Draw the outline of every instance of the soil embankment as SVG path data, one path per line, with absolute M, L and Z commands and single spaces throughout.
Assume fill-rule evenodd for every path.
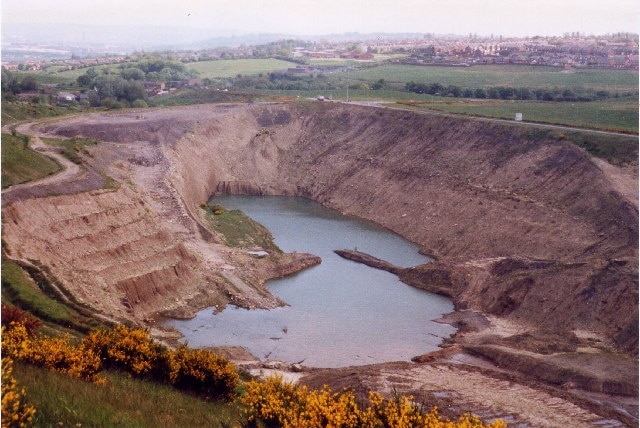
M 374 221 L 421 245 L 424 252 L 437 258 L 435 262 L 399 272 L 402 280 L 413 285 L 453 296 L 457 311 L 449 320 L 462 330 L 452 341 L 459 350 L 446 356 L 417 358 L 421 362 L 392 370 L 399 379 L 422 379 L 431 370 L 457 370 L 433 365 L 433 361 L 468 362 L 477 355 L 514 375 L 524 363 L 522 383 L 534 378 L 546 383 L 547 363 L 559 368 L 555 385 L 592 393 L 637 395 L 638 297 L 638 198 L 630 189 L 637 189 L 637 166 L 619 167 L 596 161 L 574 145 L 525 126 L 330 103 L 290 105 L 199 106 L 118 114 L 96 114 L 43 125 L 39 131 L 60 136 L 82 136 L 106 141 L 90 149 L 85 161 L 93 168 L 121 183 L 118 189 L 16 200 L 3 208 L 3 238 L 12 257 L 38 260 L 82 301 L 116 318 L 142 320 L 160 313 L 190 317 L 197 308 L 233 303 L 249 307 L 271 307 L 281 304 L 263 287 L 266 280 L 319 262 L 311 256 L 298 254 L 272 255 L 258 260 L 243 250 L 225 247 L 204 225 L 200 205 L 211 193 L 304 196 L 341 211 Z M 637 418 L 637 406 L 604 411 L 594 403 L 608 401 L 600 398 L 569 399 L 560 393 L 549 400 L 563 400 L 606 417 Z M 586 352 L 591 356 L 580 372 L 566 362 Z M 543 427 L 536 416 L 515 415 L 515 420 Z M 389 365 L 369 372 L 388 380 Z M 622 366 L 627 380 L 602 368 Z M 323 378 L 338 386 L 345 378 L 335 373 Z M 500 414 L 500 400 L 494 397 L 490 414 Z M 599 421 L 592 413 L 580 420 Z

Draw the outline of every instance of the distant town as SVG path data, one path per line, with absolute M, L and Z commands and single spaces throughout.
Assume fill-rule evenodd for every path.
M 432 34 L 403 38 L 379 35 L 371 38 L 333 41 L 329 40 L 306 41 L 293 39 L 284 39 L 263 44 L 216 47 L 200 49 L 173 50 L 160 52 L 184 63 L 224 59 L 277 57 L 304 65 L 311 59 L 346 59 L 369 61 L 382 54 L 392 56 L 389 60 L 401 63 L 430 66 L 457 66 L 466 67 L 491 64 L 508 64 L 570 68 L 604 68 L 637 70 L 639 66 L 638 34 L 620 33 L 597 36 L 589 36 L 578 33 L 568 33 L 560 37 L 546 37 L 508 38 L 500 36 L 480 37 L 472 34 L 465 36 L 440 36 Z M 52 66 L 74 69 L 126 62 L 141 56 L 143 52 L 127 52 L 109 53 L 109 46 L 81 50 L 62 45 L 30 44 L 23 41 L 10 41 L 3 43 L 2 65 L 6 70 L 35 71 L 42 70 Z M 305 71 L 303 66 L 297 71 Z

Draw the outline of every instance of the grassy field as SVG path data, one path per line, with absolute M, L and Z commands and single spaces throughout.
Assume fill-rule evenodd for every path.
M 431 100 L 420 104 L 421 108 L 452 113 L 509 119 L 514 119 L 516 112 L 523 113 L 523 121 L 539 122 L 564 125 L 576 127 L 589 128 L 637 133 L 639 120 L 637 100 L 629 99 L 611 99 L 604 101 L 582 102 L 584 103 L 525 101 L 482 100 L 452 99 L 440 99 Z
M 234 403 L 208 402 L 177 391 L 169 386 L 133 379 L 126 375 L 113 372 L 106 372 L 107 384 L 101 386 L 41 368 L 15 363 L 13 373 L 20 387 L 25 387 L 27 394 L 26 399 L 37 409 L 34 419 L 34 426 L 47 427 L 52 426 L 81 427 L 191 427 L 206 426 L 210 427 L 241 426 L 247 422 L 240 407 Z
M 53 80 L 57 79 L 66 82 L 75 82 L 79 76 L 83 75 L 91 67 L 84 67 L 70 70 L 60 70 L 52 68 L 48 68 L 43 72 L 38 74 L 44 79 L 48 78 Z M 99 74 L 102 70 L 107 69 L 113 72 L 119 71 L 121 64 L 111 64 L 107 65 L 97 65 L 93 67 Z
M 482 88 L 494 86 L 524 87 L 531 88 L 552 88 L 556 87 L 573 89 L 586 88 L 597 90 L 606 90 L 614 92 L 638 91 L 638 72 L 633 70 L 599 70 L 595 69 L 568 71 L 559 68 L 509 65 L 503 66 L 444 67 L 395 64 L 385 64 L 378 66 L 350 72 L 350 79 L 373 81 L 380 79 L 390 82 L 406 83 L 412 81 L 425 83 L 439 83 L 445 86 L 452 85 L 468 88 Z
M 223 78 L 234 77 L 239 74 L 246 75 L 254 75 L 276 71 L 285 70 L 290 67 L 295 67 L 295 63 L 269 58 L 267 59 L 248 59 L 226 60 L 204 61 L 187 64 L 187 69 L 192 69 L 198 72 L 200 78 Z
M 13 185 L 38 179 L 52 174 L 61 170 L 61 166 L 51 159 L 43 155 L 28 148 L 25 137 L 2 133 L 2 145 L 1 146 L 2 162 L 1 168 L 2 174 L 2 189 Z

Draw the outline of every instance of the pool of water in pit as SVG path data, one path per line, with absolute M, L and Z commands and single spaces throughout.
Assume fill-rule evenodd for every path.
M 188 320 L 171 320 L 166 323 L 179 330 L 191 347 L 224 346 L 242 346 L 261 360 L 276 360 L 316 367 L 339 367 L 393 361 L 409 360 L 413 356 L 436 350 L 443 339 L 455 332 L 454 327 L 432 321 L 453 310 L 451 299 L 411 287 L 399 281 L 395 275 L 341 258 L 332 251 L 339 249 L 355 249 L 403 267 L 409 267 L 427 262 L 428 258 L 418 253 L 418 246 L 370 222 L 343 215 L 306 199 L 291 197 L 255 197 L 225 196 L 215 198 L 214 202 L 228 209 L 239 209 L 269 229 L 277 245 L 285 252 L 297 251 L 315 254 L 322 258 L 322 264 L 285 278 L 269 281 L 267 285 L 271 292 L 287 302 L 288 306 L 269 310 L 249 310 L 230 306 L 215 315 L 212 307 L 198 312 L 195 318 Z

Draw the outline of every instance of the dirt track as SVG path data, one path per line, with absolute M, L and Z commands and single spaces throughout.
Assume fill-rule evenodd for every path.
M 486 315 L 484 323 L 465 316 L 451 322 L 466 330 L 450 341 L 462 351 L 423 363 L 368 368 L 370 386 L 387 391 L 393 386 L 411 391 L 434 391 L 435 397 L 449 392 L 472 411 L 501 416 L 512 411 L 514 420 L 531 426 L 630 425 L 637 419 L 637 405 L 629 405 L 626 396 L 595 396 L 604 406 L 584 398 L 609 384 L 601 368 L 616 358 L 627 379 L 618 386 L 637 397 L 637 211 L 637 165 L 620 168 L 593 159 L 566 142 L 536 140 L 525 127 L 354 106 L 300 105 L 199 106 L 128 113 L 87 115 L 41 126 L 40 132 L 63 136 L 83 136 L 107 141 L 89 149 L 88 168 L 116 179 L 121 187 L 66 196 L 42 184 L 3 207 L 3 237 L 13 257 L 40 260 L 81 300 L 116 318 L 142 321 L 161 313 L 188 317 L 199 307 L 232 303 L 252 307 L 272 307 L 279 304 L 262 285 L 268 278 L 283 275 L 317 262 L 307 255 L 286 255 L 255 259 L 244 251 L 227 248 L 205 230 L 198 205 L 213 192 L 247 194 L 284 194 L 305 196 L 344 212 L 373 220 L 422 245 L 425 252 L 439 256 L 437 262 L 412 272 L 413 285 L 450 293 L 459 311 L 467 308 Z M 587 352 L 602 360 L 593 368 L 568 367 L 555 382 L 546 381 L 539 365 L 550 361 L 549 356 L 578 355 Z M 489 374 L 449 364 L 453 359 L 492 370 Z M 555 408 L 550 414 L 527 404 L 531 397 Z M 339 372 L 324 373 L 325 381 L 333 383 Z M 483 361 L 469 357 L 470 352 L 484 356 Z M 505 389 L 517 391 L 517 396 L 501 393 Z M 506 384 L 501 379 L 505 372 L 512 376 Z M 612 417 L 620 422 L 598 423 Z
M 47 155 L 61 165 L 63 169 L 58 173 L 33 182 L 16 185 L 2 191 L 2 206 L 14 201 L 34 197 L 39 197 L 54 194 L 74 193 L 101 188 L 104 184 L 104 178 L 91 168 L 81 169 L 79 165 L 75 164 L 59 153 L 57 148 L 46 145 L 37 134 L 31 128 L 32 124 L 23 124 L 16 127 L 16 132 L 31 136 L 30 147 L 35 150 Z

